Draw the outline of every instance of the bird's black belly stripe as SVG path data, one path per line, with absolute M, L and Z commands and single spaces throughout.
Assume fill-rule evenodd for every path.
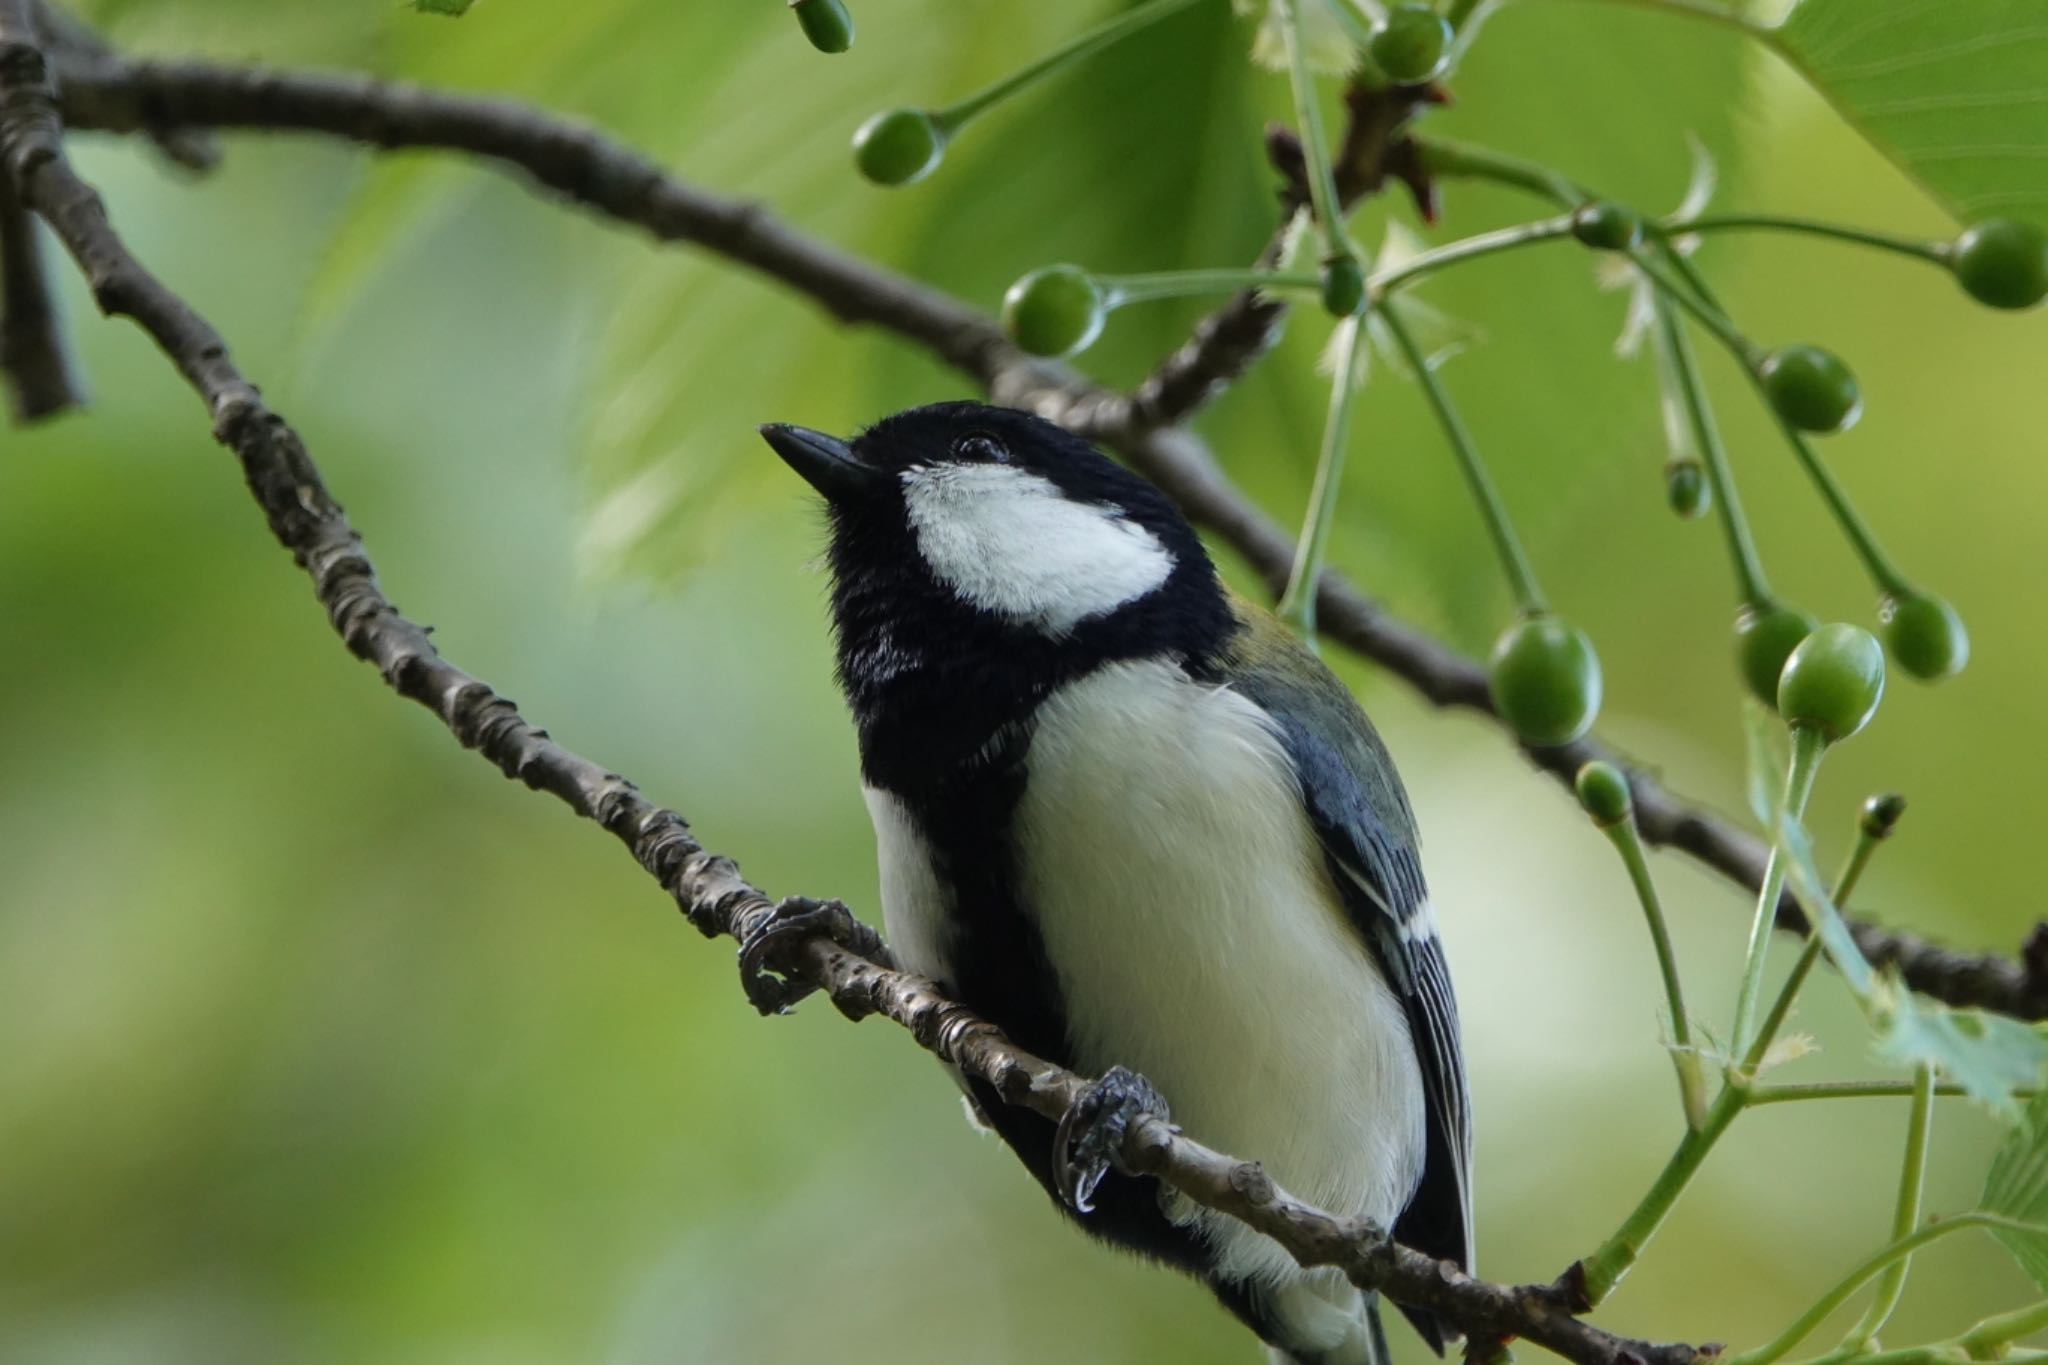
M 1011 826 L 1027 775 L 1028 734 L 1021 729 L 1001 736 L 975 768 L 915 797 L 898 794 L 922 833 L 949 901 L 938 939 L 948 978 L 941 983 L 960 1001 L 1000 1026 L 1019 1046 L 1065 1067 L 1074 1063 L 1058 981 L 1029 910 L 1021 901 Z M 1212 1257 L 1198 1233 L 1169 1221 L 1162 1210 L 1156 1182 L 1111 1174 L 1097 1191 L 1092 1212 L 1078 1217 L 1057 1197 L 1052 1168 L 1055 1124 L 1028 1110 L 1004 1104 L 984 1082 L 969 1080 L 971 1094 L 991 1124 L 1063 1212 L 1094 1236 L 1188 1272 L 1204 1274 Z M 1225 1305 L 1257 1329 L 1241 1286 L 1214 1285 Z

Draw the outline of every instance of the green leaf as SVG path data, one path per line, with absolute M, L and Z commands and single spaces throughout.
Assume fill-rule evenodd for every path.
M 1802 0 L 1775 33 L 1777 47 L 1854 126 L 1966 222 L 1995 213 L 2048 222 L 2048 100 L 2048 26 L 2039 0 Z
M 1914 996 L 1891 969 L 1879 975 L 1860 951 L 1814 862 L 1810 837 L 1797 821 L 1785 816 L 1778 825 L 1780 854 L 1788 859 L 1789 883 L 1840 975 L 1858 999 L 1874 1029 L 1879 1057 L 1909 1067 L 1930 1063 L 1993 1112 L 2016 1123 L 2022 1116 L 2013 1092 L 2037 1084 L 2048 1061 L 2048 1038 L 2032 1027 L 2001 1015 L 1951 1008 Z
M 412 8 L 421 13 L 448 16 L 461 16 L 471 8 L 474 0 L 412 0 Z
M 2048 1091 L 2036 1096 L 2027 1109 L 2024 1121 L 2013 1128 L 1991 1165 L 1981 1203 L 1983 1210 L 2033 1224 L 2048 1224 Z M 1995 1233 L 2039 1287 L 2048 1291 L 2048 1236 L 1998 1228 Z
M 1303 42 L 1310 69 L 1325 74 L 1344 74 L 1357 65 L 1361 45 L 1370 29 L 1351 0 L 1302 0 L 1300 16 Z M 1288 66 L 1283 26 L 1287 21 L 1287 10 L 1294 0 L 1264 0 L 1262 7 L 1257 0 L 1233 0 L 1238 13 L 1260 12 L 1251 54 L 1253 62 L 1273 71 L 1285 71 Z
M 1875 971 L 1860 950 L 1816 867 L 1810 837 L 1798 820 L 1787 814 L 1780 816 L 1779 848 L 1788 861 L 1789 881 L 1798 900 L 1833 963 L 1852 991 L 1869 1006 L 1877 998 L 1879 986 Z
M 2022 1112 L 2013 1092 L 2039 1083 L 2048 1055 L 2048 1041 L 2036 1029 L 2008 1017 L 1971 1009 L 1952 1009 L 1913 995 L 1892 972 L 1878 981 L 1872 1017 L 1879 1029 L 1878 1050 L 1881 1057 L 1909 1066 L 1929 1062 L 1987 1108 L 2024 1129 Z

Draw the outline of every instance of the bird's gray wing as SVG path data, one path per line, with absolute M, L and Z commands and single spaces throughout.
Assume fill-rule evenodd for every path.
M 1304 807 L 1321 843 L 1347 914 L 1403 1004 L 1424 1084 L 1427 1146 L 1422 1182 L 1392 1231 L 1399 1241 L 1469 1269 L 1473 1263 L 1471 1196 L 1472 1125 L 1455 998 L 1422 875 L 1414 823 L 1389 755 L 1349 691 L 1291 639 L 1282 644 L 1254 625 L 1261 638 L 1238 662 L 1231 684 L 1271 715 L 1301 782 Z M 1441 1350 L 1444 1331 L 1431 1315 L 1408 1312 L 1425 1338 Z

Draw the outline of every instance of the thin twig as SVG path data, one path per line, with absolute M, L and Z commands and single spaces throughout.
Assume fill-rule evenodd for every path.
M 1255 507 L 1225 475 L 1204 443 L 1181 427 L 1154 428 L 1136 420 L 1127 398 L 1015 350 L 988 316 L 935 289 L 834 249 L 789 228 L 755 205 L 718 196 L 669 176 L 650 160 L 600 133 L 511 101 L 459 96 L 352 76 L 238 68 L 188 62 L 133 62 L 65 72 L 63 110 L 77 126 L 119 132 L 183 126 L 319 132 L 379 148 L 441 148 L 487 157 L 515 166 L 546 189 L 668 241 L 686 241 L 755 270 L 812 299 L 841 321 L 877 326 L 919 344 L 980 383 L 995 401 L 1033 409 L 1113 448 L 1172 497 L 1188 516 L 1238 553 L 1275 595 L 1283 590 L 1294 555 L 1294 539 Z M 1325 636 L 1382 664 L 1436 705 L 1492 712 L 1485 673 L 1476 663 L 1403 621 L 1335 574 L 1323 575 L 1317 620 Z M 1978 1006 L 2026 1019 L 2048 1017 L 2048 945 L 2021 961 L 1944 949 L 1912 934 L 1860 922 L 1851 924 L 1860 949 L 1874 964 L 1896 964 L 1910 987 L 1956 1006 Z M 1747 830 L 1670 792 L 1639 767 L 1630 772 L 1640 831 L 1653 844 L 1677 848 L 1752 892 L 1761 884 L 1768 848 Z M 1628 762 L 1591 739 L 1526 755 L 1568 787 L 1586 761 Z M 1804 936 L 1807 921 L 1789 895 L 1778 906 L 1778 926 Z
M 1135 429 L 1180 425 L 1238 380 L 1278 341 L 1289 311 L 1289 301 L 1260 290 L 1242 290 L 1197 323 L 1188 341 L 1174 351 L 1134 388 L 1117 420 Z M 1433 87 L 1352 87 L 1346 91 L 1346 125 L 1333 164 L 1338 200 L 1345 211 L 1380 190 L 1391 176 L 1407 182 L 1428 218 L 1434 216 L 1434 200 L 1404 132 L 1418 111 L 1443 98 Z M 1255 259 L 1254 269 L 1270 269 L 1279 264 L 1309 198 L 1304 159 L 1293 132 L 1277 125 L 1267 131 L 1268 156 L 1284 179 L 1279 226 Z
M 61 67 L 75 68 L 119 60 L 113 48 L 99 32 L 70 12 L 43 0 L 34 0 L 30 7 L 31 21 L 44 48 Z M 167 126 L 143 130 L 167 160 L 199 175 L 213 170 L 220 160 L 220 149 L 211 131 L 204 128 Z

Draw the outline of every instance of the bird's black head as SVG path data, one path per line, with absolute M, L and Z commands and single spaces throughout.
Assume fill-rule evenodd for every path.
M 763 426 L 764 438 L 828 503 L 841 679 L 866 735 L 872 718 L 895 708 L 928 708 L 971 688 L 1000 725 L 1022 719 L 1058 683 L 1114 659 L 1175 654 L 1199 668 L 1218 650 L 1234 625 L 1207 554 L 1190 526 L 1159 490 L 1052 423 L 1009 409 L 957 401 L 909 410 L 876 424 L 850 443 L 794 426 Z

